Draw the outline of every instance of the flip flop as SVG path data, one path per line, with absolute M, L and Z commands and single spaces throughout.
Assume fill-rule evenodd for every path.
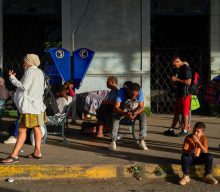
M 40 159 L 43 157 L 41 156 L 37 156 L 33 153 L 29 155 L 28 154 L 27 158 Z
M 19 158 L 15 158 L 11 156 L 6 157 L 8 158 L 2 160 L 1 163 L 4 164 L 10 164 L 19 162 Z

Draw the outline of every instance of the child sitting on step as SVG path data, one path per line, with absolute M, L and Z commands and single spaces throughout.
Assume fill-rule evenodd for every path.
M 180 185 L 185 185 L 190 182 L 189 171 L 189 166 L 192 165 L 205 164 L 205 173 L 203 179 L 203 181 L 211 184 L 218 184 L 218 182 L 211 174 L 213 162 L 213 156 L 209 153 L 208 152 L 208 141 L 206 136 L 205 135 L 205 128 L 206 128 L 205 124 L 201 122 L 197 122 L 194 127 L 193 132 L 193 133 L 187 136 L 184 141 L 182 148 L 183 153 L 181 157 L 181 163 L 183 174 L 183 176 L 179 182 Z

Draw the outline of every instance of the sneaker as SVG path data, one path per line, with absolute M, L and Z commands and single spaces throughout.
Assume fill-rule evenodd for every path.
M 164 130 L 163 134 L 169 136 L 175 136 L 174 130 L 171 130 L 169 129 L 165 131 Z
M 211 175 L 209 174 L 205 176 L 204 175 L 203 180 L 204 182 L 215 185 L 216 184 L 218 184 L 218 181 Z
M 148 149 L 144 140 L 141 140 L 139 146 L 140 149 L 143 150 L 148 150 Z
M 13 137 L 15 136 L 10 136 L 6 141 L 5 139 L 4 144 L 15 144 L 17 142 L 17 138 Z
M 179 184 L 181 185 L 185 185 L 190 182 L 190 177 L 187 175 L 182 175 L 184 176 L 180 179 Z
M 112 151 L 115 151 L 116 149 L 116 142 L 114 141 L 112 141 L 108 149 Z
M 186 132 L 184 132 L 183 130 L 177 134 L 176 133 L 176 137 L 179 137 L 188 135 L 188 131 Z

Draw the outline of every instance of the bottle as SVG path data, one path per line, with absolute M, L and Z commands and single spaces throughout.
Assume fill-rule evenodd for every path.
M 195 145 L 194 151 L 194 155 L 195 157 L 199 157 L 201 152 L 201 148 L 199 147 L 197 143 Z

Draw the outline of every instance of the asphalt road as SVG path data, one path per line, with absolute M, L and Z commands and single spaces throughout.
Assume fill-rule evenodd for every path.
M 193 180 L 186 186 L 181 186 L 177 184 L 179 178 L 163 179 L 149 179 L 145 178 L 139 181 L 134 178 L 121 178 L 123 179 L 93 180 L 75 180 L 77 179 L 71 180 L 67 179 L 61 180 L 41 180 L 37 181 L 29 180 L 16 180 L 12 183 L 0 180 L 0 192 L 49 192 L 53 191 L 62 192 L 220 192 L 220 184 L 214 186 L 209 184 L 204 183 L 199 180 Z

